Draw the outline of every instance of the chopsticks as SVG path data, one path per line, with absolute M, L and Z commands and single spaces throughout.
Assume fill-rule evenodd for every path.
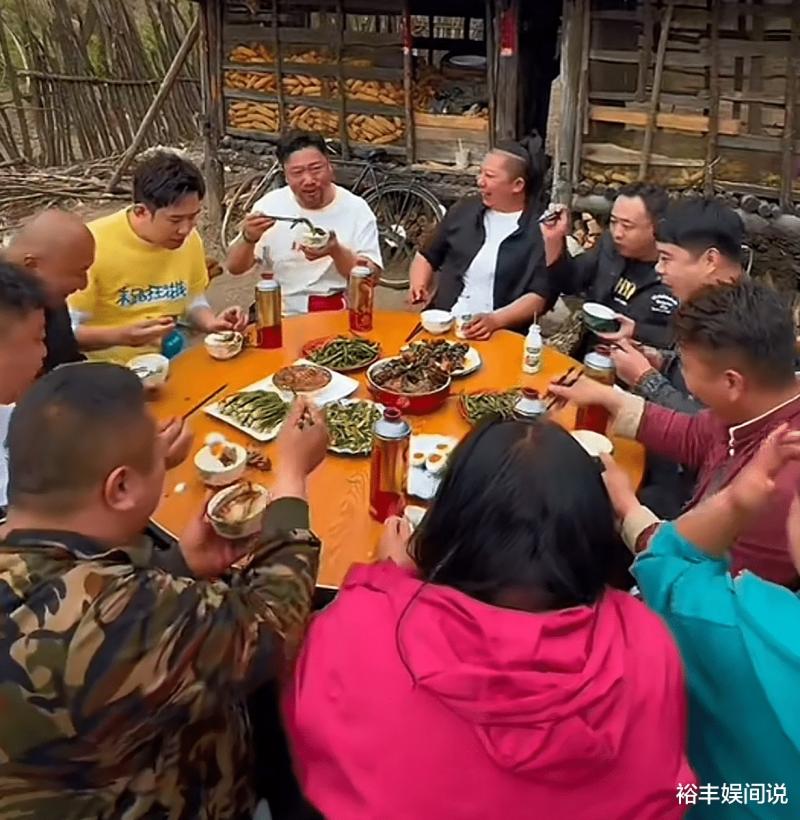
M 228 387 L 228 384 L 224 384 L 202 399 L 189 410 L 182 415 L 182 420 L 185 421 L 196 411 Z
M 570 387 L 574 385 L 583 374 L 581 368 L 573 366 L 564 374 L 553 381 L 552 384 L 565 387 Z M 545 407 L 547 411 L 553 411 L 559 409 L 566 404 L 565 400 L 559 397 L 553 395 L 548 391 L 546 395 L 550 395 L 550 399 L 545 401 Z M 570 380 L 570 378 L 574 373 L 574 377 Z
M 407 344 L 416 336 L 423 330 L 423 326 L 421 322 L 418 322 L 409 334 L 404 341 L 404 344 Z

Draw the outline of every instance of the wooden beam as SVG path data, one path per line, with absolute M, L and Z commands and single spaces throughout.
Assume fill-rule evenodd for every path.
M 795 134 L 797 103 L 797 75 L 800 70 L 800 6 L 795 2 L 792 6 L 792 19 L 790 48 L 787 60 L 786 100 L 785 115 L 781 149 L 782 155 L 780 201 L 782 207 L 785 211 L 789 211 L 793 203 L 793 185 L 797 171 L 795 167 Z
M 642 34 L 639 45 L 640 49 L 636 93 L 635 97 L 638 102 L 644 102 L 646 98 L 647 81 L 652 60 L 653 36 L 653 0 L 643 0 L 642 11 Z M 625 14 L 635 14 L 635 12 L 625 12 Z M 594 13 L 597 19 L 598 13 Z
M 497 82 L 496 86 L 498 99 L 495 133 L 498 139 L 513 139 L 517 137 L 516 128 L 519 93 L 519 15 L 518 0 L 509 0 L 504 9 L 497 3 L 496 22 L 498 55 L 497 62 Z
M 650 118 L 649 112 L 616 106 L 609 106 L 591 105 L 589 109 L 589 119 L 598 122 L 617 123 L 640 128 L 647 128 Z M 692 133 L 706 133 L 710 131 L 711 123 L 709 116 L 698 114 L 677 114 L 658 112 L 654 121 L 656 127 Z M 724 119 L 719 121 L 718 132 L 728 135 L 739 135 L 742 124 L 737 120 L 731 119 Z
M 494 22 L 494 9 L 495 3 L 491 0 L 485 0 L 484 37 L 487 60 L 487 85 L 489 120 L 489 147 L 493 148 L 496 141 L 497 109 L 496 99 L 497 93 L 497 32 Z
M 573 171 L 575 152 L 575 137 L 579 122 L 577 103 L 581 56 L 582 15 L 584 6 L 583 0 L 563 0 L 561 32 L 560 65 L 561 103 L 560 129 L 557 141 L 554 179 L 552 197 L 553 201 L 565 204 L 571 203 L 573 188 L 573 179 L 578 170 Z
M 221 51 L 222 9 L 220 0 L 207 0 L 201 6 L 199 14 L 201 52 L 200 56 L 201 74 L 204 87 L 202 97 L 202 127 L 204 151 L 204 173 L 207 189 L 207 206 L 208 222 L 215 235 L 221 235 L 222 211 L 225 190 L 224 169 L 218 154 L 224 128 L 224 119 L 222 85 L 222 55 Z
M 578 78 L 577 101 L 577 118 L 573 149 L 572 174 L 571 185 L 573 189 L 579 181 L 581 165 L 583 138 L 588 129 L 589 57 L 591 42 L 591 0 L 581 0 L 582 6 L 580 36 L 580 68 Z
M 416 160 L 416 114 L 414 110 L 413 93 L 413 36 L 409 0 L 403 0 L 402 30 L 403 34 L 403 81 L 405 116 L 406 138 L 406 156 L 408 164 L 413 164 Z
M 710 46 L 711 56 L 711 67 L 709 77 L 709 125 L 706 142 L 706 162 L 704 172 L 704 192 L 707 197 L 711 197 L 714 192 L 714 171 L 717 155 L 717 143 L 720 127 L 719 116 L 720 94 L 720 85 L 719 70 L 720 64 L 719 31 L 721 12 L 721 0 L 711 0 Z
M 674 0 L 668 0 L 661 23 L 661 28 L 656 56 L 656 64 L 648 118 L 644 139 L 639 170 L 639 179 L 643 180 L 647 174 L 657 118 L 666 51 L 674 8 Z

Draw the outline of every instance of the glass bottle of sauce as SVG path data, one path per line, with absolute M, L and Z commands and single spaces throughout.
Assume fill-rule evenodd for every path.
M 381 523 L 392 515 L 402 515 L 405 505 L 405 495 L 407 487 L 409 463 L 409 451 L 411 428 L 396 408 L 387 408 L 382 417 L 376 422 L 373 433 L 373 447 L 371 459 L 370 486 L 370 515 Z
M 601 383 L 613 387 L 615 380 L 615 368 L 611 358 L 596 352 L 590 352 L 584 359 L 583 375 Z M 575 428 L 589 430 L 602 434 L 606 433 L 610 416 L 608 411 L 603 405 L 588 405 L 577 409 Z

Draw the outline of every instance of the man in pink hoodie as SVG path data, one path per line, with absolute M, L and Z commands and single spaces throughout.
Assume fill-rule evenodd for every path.
M 567 432 L 549 423 L 496 422 L 472 433 L 455 452 L 439 493 L 408 548 L 402 526 L 382 546 L 397 560 L 353 568 L 336 600 L 313 621 L 285 698 L 285 717 L 300 782 L 308 798 L 328 820 L 519 820 L 567 818 L 571 820 L 668 820 L 684 815 L 676 791 L 695 780 L 684 755 L 686 714 L 683 675 L 676 648 L 661 621 L 631 596 L 607 587 L 615 540 L 613 515 L 598 467 Z
M 615 434 L 637 439 L 651 452 L 697 471 L 698 477 L 690 507 L 727 485 L 775 428 L 784 422 L 792 429 L 800 429 L 800 390 L 795 375 L 795 336 L 791 313 L 775 290 L 750 280 L 731 285 L 720 285 L 704 290 L 679 308 L 674 320 L 685 380 L 690 392 L 709 408 L 694 416 L 675 412 L 584 378 L 568 389 L 551 384 L 551 393 L 580 405 L 601 403 L 613 414 Z M 765 579 L 795 589 L 799 579 L 787 548 L 786 523 L 788 511 L 800 479 L 800 465 L 792 464 L 782 473 L 768 509 L 741 534 L 731 549 L 733 575 L 745 568 Z M 645 507 L 624 523 L 623 536 L 631 549 L 644 550 L 659 521 Z

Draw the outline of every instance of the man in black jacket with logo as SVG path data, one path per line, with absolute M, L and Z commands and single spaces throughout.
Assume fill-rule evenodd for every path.
M 613 206 L 609 229 L 593 250 L 572 258 L 566 251 L 565 239 L 570 223 L 568 212 L 563 212 L 557 222 L 543 225 L 542 231 L 550 265 L 549 282 L 556 293 L 585 296 L 588 301 L 601 303 L 612 309 L 621 317 L 621 327 L 619 333 L 604 337 L 611 341 L 630 337 L 657 348 L 669 348 L 672 338 L 671 317 L 679 302 L 654 268 L 658 257 L 655 234 L 657 225 L 667 208 L 668 198 L 664 190 L 648 183 L 635 183 L 622 188 Z
M 498 329 L 509 329 L 525 333 L 536 315 L 541 315 L 554 300 L 546 266 L 545 249 L 538 220 L 541 209 L 539 198 L 545 163 L 541 139 L 536 135 L 519 143 L 501 143 L 484 158 L 478 181 L 479 195 L 466 197 L 452 206 L 426 247 L 417 255 L 410 269 L 412 302 L 450 311 L 457 315 L 474 317 L 464 331 L 470 340 L 486 340 Z

